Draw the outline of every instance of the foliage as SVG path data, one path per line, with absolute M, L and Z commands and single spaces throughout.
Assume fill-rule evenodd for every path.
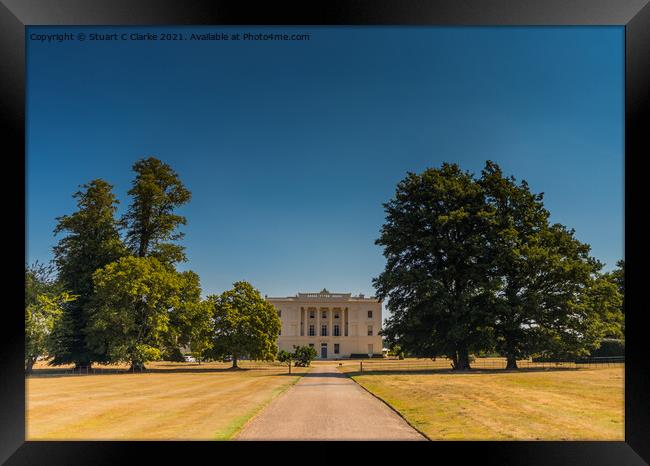
M 177 353 L 176 358 L 183 361 L 179 346 L 188 346 L 192 355 L 199 362 L 203 359 L 203 355 L 211 347 L 211 338 L 213 333 L 211 312 L 208 303 L 201 301 L 200 295 L 201 291 L 199 277 L 194 271 L 186 271 L 181 273 L 182 285 L 179 291 L 179 304 L 170 315 L 168 330 L 164 335 L 164 345 L 167 349 L 166 353 Z
M 616 265 L 618 266 L 615 270 L 608 274 L 608 276 L 616 285 L 621 296 L 625 296 L 625 260 L 619 260 Z M 623 308 L 623 313 L 625 312 Z
M 623 320 L 622 295 L 615 286 L 623 280 L 600 274 L 601 264 L 589 255 L 590 246 L 575 239 L 575 232 L 559 224 L 549 225 L 549 213 L 543 206 L 543 194 L 533 194 L 525 181 L 517 182 L 514 177 L 505 177 L 497 164 L 487 161 L 479 179 L 453 165 L 445 164 L 439 169 L 428 169 L 419 175 L 411 173 L 398 184 L 395 197 L 385 204 L 386 220 L 376 244 L 383 246 L 387 261 L 385 271 L 373 281 L 380 298 L 388 298 L 387 308 L 393 312 L 382 332 L 391 348 L 396 344 L 403 350 L 420 357 L 448 356 L 454 369 L 469 369 L 470 363 L 469 352 L 480 353 L 496 351 L 508 358 L 507 369 L 516 368 L 516 360 L 538 353 L 560 357 L 575 357 L 587 354 L 605 337 L 620 336 Z
M 464 172 L 455 164 L 444 164 L 440 169 L 427 169 L 421 174 L 410 173 L 398 184 L 395 197 L 385 204 L 386 220 L 376 244 L 384 247 L 383 253 L 387 260 L 386 268 L 373 282 L 380 299 L 388 298 L 387 308 L 393 313 L 382 332 L 389 344 L 398 343 L 407 352 L 425 357 L 445 355 L 454 361 L 454 368 L 469 369 L 469 352 L 482 348 L 489 337 L 489 316 L 485 311 L 492 285 L 489 270 L 492 260 L 486 253 L 486 234 L 492 222 L 493 212 L 485 205 L 482 190 L 474 181 L 471 174 Z
M 549 213 L 544 209 L 542 201 L 544 195 L 531 193 L 525 180 L 517 184 L 514 177 L 504 177 L 502 171 L 495 163 L 488 160 L 477 183 L 483 190 L 486 203 L 494 213 L 494 221 L 487 233 L 487 242 L 485 247 L 490 250 L 489 254 L 493 261 L 490 273 L 495 279 L 497 285 L 488 303 L 492 314 L 493 347 L 496 351 L 508 358 L 508 369 L 516 367 L 516 360 L 526 357 L 537 348 L 539 338 L 535 315 L 539 309 L 538 294 L 542 285 L 537 278 L 546 272 L 540 267 L 544 264 L 545 251 L 540 245 L 540 236 L 548 224 Z
M 591 352 L 590 356 L 595 357 L 616 357 L 625 356 L 625 341 L 622 339 L 617 339 L 605 338 L 600 342 L 600 346 L 596 349 Z
M 310 366 L 311 361 L 316 358 L 317 352 L 315 348 L 307 345 L 303 346 L 294 346 L 293 358 L 297 367 L 306 367 Z
M 65 234 L 54 248 L 54 258 L 61 287 L 74 295 L 79 296 L 77 300 L 64 303 L 62 315 L 53 330 L 53 365 L 73 363 L 79 368 L 90 365 L 94 361 L 104 359 L 103 355 L 90 349 L 86 343 L 85 332 L 89 317 L 89 303 L 93 293 L 93 273 L 98 269 L 118 259 L 127 253 L 120 237 L 121 224 L 114 217 L 119 202 L 113 194 L 111 185 L 100 179 L 96 179 L 84 185 L 73 196 L 77 201 L 77 211 L 72 214 L 59 217 L 54 234 Z
M 276 358 L 279 362 L 283 363 L 287 363 L 290 364 L 293 360 L 293 353 L 289 352 L 285 350 L 279 350 L 277 355 Z
M 39 357 L 48 355 L 52 347 L 51 336 L 53 330 L 63 312 L 63 306 L 75 300 L 76 296 L 72 295 L 65 291 L 61 291 L 57 282 L 51 278 L 52 268 L 38 263 L 26 267 L 25 274 L 25 371 L 30 373 L 34 364 Z
M 551 309 L 547 316 L 547 320 L 540 325 L 546 338 L 542 355 L 557 358 L 573 358 L 587 356 L 600 345 L 601 340 L 608 335 L 622 336 L 621 326 L 623 317 L 620 307 L 622 299 L 615 285 L 605 277 L 597 275 L 590 278 L 582 289 L 574 294 L 565 301 L 557 302 L 557 309 Z
M 186 315 L 188 342 L 192 356 L 200 363 L 209 354 L 212 347 L 212 338 L 214 334 L 214 325 L 211 308 L 207 301 L 203 301 L 195 303 L 188 307 Z
M 268 303 L 252 285 L 243 281 L 233 283 L 233 288 L 219 295 L 210 295 L 208 299 L 214 321 L 213 344 L 209 354 L 216 359 L 222 359 L 228 356 L 232 357 L 233 367 L 237 367 L 237 362 L 239 358 L 246 356 L 252 359 L 272 361 L 277 353 L 277 341 L 281 324 L 275 308 L 272 304 Z
M 160 359 L 165 343 L 170 331 L 170 324 L 185 307 L 186 289 L 197 286 L 188 275 L 176 272 L 153 257 L 143 258 L 130 256 L 123 258 L 100 269 L 94 274 L 95 292 L 92 304 L 93 308 L 88 333 L 89 344 L 98 352 L 106 355 L 105 362 L 130 362 L 134 370 L 143 370 L 145 362 Z
M 621 298 L 621 312 L 623 316 L 623 320 L 621 326 L 622 332 L 625 333 L 625 321 L 624 323 L 625 309 L 624 303 L 625 301 L 625 260 L 619 260 L 616 265 L 617 265 L 616 269 L 609 273 L 604 274 L 604 277 L 612 282 L 616 286 Z
M 404 359 L 405 357 L 405 353 L 403 349 L 401 348 L 399 344 L 393 343 L 395 344 L 389 345 L 389 349 L 387 355 L 390 356 L 395 356 L 399 358 L 397 359 Z
M 493 228 L 490 232 L 488 248 L 493 250 L 494 265 L 492 272 L 500 284 L 492 299 L 494 342 L 495 349 L 508 359 L 507 369 L 516 368 L 516 360 L 528 357 L 542 348 L 569 354 L 579 350 L 584 351 L 593 344 L 588 335 L 599 323 L 598 312 L 590 312 L 586 307 L 579 318 L 570 318 L 570 303 L 583 294 L 602 265 L 589 255 L 590 247 L 576 239 L 573 231 L 559 224 L 549 225 L 549 212 L 542 206 L 543 194 L 532 194 L 525 180 L 516 184 L 514 177 L 504 177 L 499 167 L 488 160 L 478 182 L 484 190 L 487 202 L 495 212 Z M 564 330 L 560 332 L 548 330 L 564 326 Z
M 185 235 L 181 232 L 176 232 L 177 226 L 186 224 L 185 217 L 175 214 L 174 209 L 190 201 L 191 192 L 185 188 L 178 176 L 169 165 L 153 157 L 144 159 L 138 160 L 133 166 L 136 176 L 128 193 L 133 199 L 124 218 L 127 228 L 126 241 L 132 253 L 139 257 L 152 256 L 167 264 L 172 264 L 186 260 L 183 247 L 172 242 L 179 240 Z

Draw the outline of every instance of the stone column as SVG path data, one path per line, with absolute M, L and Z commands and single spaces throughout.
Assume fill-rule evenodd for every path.
M 328 330 L 328 336 L 333 336 L 333 308 L 329 307 L 331 308 L 328 308 L 329 317 Z

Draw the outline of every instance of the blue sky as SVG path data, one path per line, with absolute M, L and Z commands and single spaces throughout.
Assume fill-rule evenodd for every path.
M 27 149 L 27 261 L 50 261 L 56 217 L 74 211 L 73 191 L 92 178 L 103 178 L 114 185 L 122 214 L 129 203 L 126 193 L 133 177 L 131 166 L 138 158 L 153 155 L 172 165 L 194 197 L 180 212 L 188 218 L 184 242 L 189 260 L 184 266 L 200 274 L 204 294 L 219 293 L 238 280 L 249 280 L 264 294 L 279 296 L 317 290 L 375 294 L 370 281 L 384 269 L 384 258 L 375 242 L 384 219 L 383 206 L 407 172 L 438 166 L 445 161 L 458 163 L 464 169 L 479 173 L 486 159 L 495 160 L 507 173 L 527 180 L 534 192 L 544 192 L 551 219 L 576 229 L 577 238 L 592 245 L 592 254 L 612 269 L 623 255 L 624 217 L 624 29 L 620 27 L 449 28 L 429 27 L 231 27 L 181 28 L 30 28 L 28 32 L 266 32 L 311 33 L 311 40 L 286 42 L 154 41 L 42 43 L 28 40 Z

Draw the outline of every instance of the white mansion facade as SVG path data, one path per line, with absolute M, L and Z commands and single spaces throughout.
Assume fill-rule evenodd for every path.
M 316 349 L 318 358 L 327 359 L 349 358 L 354 355 L 382 355 L 382 340 L 378 333 L 381 328 L 381 302 L 373 297 L 367 298 L 363 295 L 353 296 L 349 293 L 330 293 L 325 289 L 318 293 L 300 293 L 292 297 L 269 297 L 265 299 L 276 307 L 282 324 L 278 344 L 279 348 L 288 351 L 293 351 L 293 346 L 311 346 Z

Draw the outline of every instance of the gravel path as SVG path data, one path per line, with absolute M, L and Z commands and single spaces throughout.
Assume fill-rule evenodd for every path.
M 423 436 L 406 423 L 403 419 L 387 406 L 367 392 L 333 366 L 315 366 L 295 385 L 274 401 L 240 431 L 237 440 L 426 440 Z

